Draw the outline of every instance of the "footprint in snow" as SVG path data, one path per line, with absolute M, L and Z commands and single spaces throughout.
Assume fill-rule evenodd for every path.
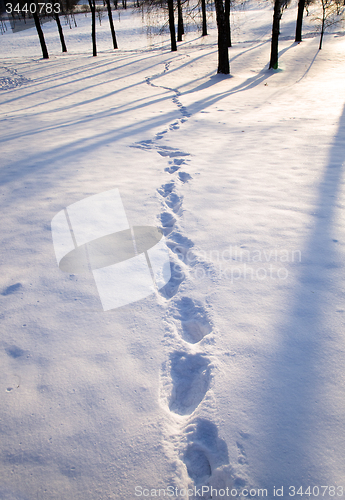
M 147 151 L 155 148 L 154 143 L 153 145 L 153 140 L 143 140 L 132 145 L 129 147 L 145 150 Z
M 171 262 L 170 264 L 171 270 L 171 277 L 168 283 L 158 291 L 165 299 L 170 299 L 177 294 L 180 285 L 183 281 L 185 277 L 185 274 L 182 268 L 179 264 Z
M 180 260 L 187 264 L 194 260 L 193 256 L 190 252 L 190 249 L 195 245 L 189 238 L 185 237 L 178 232 L 174 233 L 170 235 L 170 239 L 166 241 L 167 246 L 177 255 Z
M 14 345 L 5 349 L 7 355 L 15 359 L 20 357 L 24 355 L 26 351 Z
M 158 192 L 161 196 L 166 197 L 172 192 L 175 186 L 175 182 L 174 181 L 165 184 L 160 187 L 162 188 L 157 189 Z
M 186 466 L 188 474 L 196 485 L 204 483 L 208 480 L 216 468 L 229 464 L 229 456 L 227 446 L 225 441 L 218 437 L 218 430 L 215 424 L 206 419 L 198 418 L 193 421 L 185 430 L 187 442 L 187 446 L 183 455 L 183 460 Z
M 175 213 L 177 214 L 180 210 L 182 206 L 183 200 L 183 196 L 179 196 L 178 194 L 171 192 L 170 193 L 166 193 L 165 196 L 164 204 Z
M 201 354 L 191 354 L 184 352 L 173 352 L 170 357 L 171 363 L 171 370 L 170 374 L 173 386 L 172 393 L 170 397 L 169 407 L 172 412 L 182 415 L 189 415 L 196 409 L 203 399 L 209 388 L 211 379 L 211 371 L 210 360 L 205 356 Z
M 181 156 L 190 156 L 190 154 L 179 150 L 178 149 L 166 146 L 159 146 L 157 147 L 157 151 L 161 156 L 166 157 L 168 157 L 173 158 Z
M 179 170 L 181 165 L 186 163 L 184 159 L 175 158 L 173 161 L 169 161 L 169 166 L 165 168 L 165 171 L 171 174 L 175 173 L 178 169 Z
M 177 165 L 173 165 L 171 166 L 167 167 L 166 166 L 165 171 L 171 174 L 175 173 L 180 167 Z
M 200 342 L 204 337 L 212 332 L 212 326 L 206 311 L 200 303 L 187 297 L 183 297 L 176 305 L 175 318 L 181 321 L 182 331 L 183 338 L 188 342 L 194 344 Z
M 192 176 L 189 174 L 185 172 L 179 172 L 178 175 L 179 179 L 184 183 L 185 183 L 192 179 Z
M 173 230 L 174 227 L 176 223 L 176 218 L 171 213 L 167 212 L 162 212 L 164 213 L 161 213 L 159 218 L 161 223 L 161 228 L 164 235 L 164 236 L 168 236 Z
M 177 122 L 173 123 L 169 126 L 170 131 L 171 130 L 177 130 L 181 127 L 179 127 L 179 123 Z
M 1 295 L 6 296 L 14 293 L 18 291 L 22 288 L 22 284 L 21 283 L 17 283 L 12 285 L 11 285 L 6 288 L 1 294 Z

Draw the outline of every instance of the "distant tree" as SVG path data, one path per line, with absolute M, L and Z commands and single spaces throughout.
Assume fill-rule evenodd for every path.
M 174 13 L 174 9 L 173 0 L 168 0 L 169 21 L 169 25 L 171 41 L 171 51 L 175 51 L 177 50 L 176 41 L 175 30 Z
M 216 17 L 217 21 L 218 35 L 218 68 L 217 72 L 223 74 L 229 74 L 230 72 L 229 58 L 228 49 L 228 43 L 226 23 L 225 14 L 225 10 L 223 0 L 215 0 Z
M 100 27 L 101 25 L 101 24 L 104 14 L 102 7 L 98 6 L 100 7 L 96 7 L 96 8 L 97 18 L 98 16 Z
M 320 24 L 320 35 L 319 50 L 321 50 L 323 41 L 324 34 L 328 27 L 341 23 L 344 19 L 345 8 L 345 4 L 344 0 L 320 0 L 321 13 L 319 15 L 315 14 L 312 19 Z
M 88 0 L 91 12 L 92 20 L 92 42 L 93 52 L 93 56 L 97 56 L 96 36 L 96 11 L 95 0 Z
M 32 14 L 34 20 L 36 29 L 38 34 L 41 47 L 43 56 L 43 59 L 49 59 L 48 51 L 47 48 L 46 44 L 39 17 L 36 11 Z
M 272 27 L 271 50 L 271 54 L 269 68 L 272 69 L 278 69 L 278 43 L 280 31 L 280 21 L 284 10 L 287 6 L 290 0 L 274 0 L 274 10 Z
M 116 36 L 114 26 L 111 8 L 110 0 L 105 0 L 106 2 L 110 27 L 112 38 L 113 44 L 113 48 L 116 49 L 118 48 Z

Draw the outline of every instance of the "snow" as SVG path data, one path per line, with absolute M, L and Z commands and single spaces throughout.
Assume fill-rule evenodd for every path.
M 221 498 L 221 489 L 267 488 L 267 498 L 274 498 L 274 488 L 284 487 L 284 498 L 289 498 L 289 486 L 320 486 L 345 486 L 344 289 L 344 230 L 345 92 L 344 37 L 336 33 L 326 35 L 321 52 L 311 23 L 305 22 L 308 35 L 301 44 L 293 43 L 295 5 L 283 14 L 280 47 L 280 71 L 268 71 L 272 5 L 250 1 L 245 9 L 234 11 L 230 77 L 217 76 L 216 30 L 213 22 L 209 36 L 203 39 L 193 29 L 178 46 L 178 53 L 170 53 L 168 33 L 147 38 L 140 13 L 122 12 L 115 25 L 120 49 L 114 53 L 105 17 L 98 29 L 99 56 L 91 57 L 90 16 L 77 15 L 78 28 L 64 28 L 69 53 L 61 55 L 54 23 L 43 25 L 51 59 L 42 60 L 35 30 L 2 34 L 1 93 L 2 150 L 1 159 L 1 368 L 1 472 L 0 497 L 5 500 L 58 499 L 92 500 L 137 498 L 147 487 L 151 496 L 170 485 L 183 498 L 182 488 L 205 487 L 203 498 L 210 498 L 207 486 L 219 490 L 211 498 Z M 92 277 L 61 272 L 56 263 L 50 225 L 55 214 L 84 198 L 118 188 L 130 226 L 161 226 L 170 250 L 172 278 L 162 290 L 142 300 L 104 312 Z M 331 489 L 323 497 L 333 498 Z

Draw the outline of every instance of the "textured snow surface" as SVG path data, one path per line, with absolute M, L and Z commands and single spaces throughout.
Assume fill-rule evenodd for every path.
M 140 14 L 123 13 L 115 20 L 120 50 L 112 52 L 106 18 L 98 28 L 99 57 L 90 56 L 90 16 L 77 15 L 78 28 L 65 29 L 68 54 L 60 55 L 55 24 L 43 25 L 51 57 L 43 62 L 34 30 L 3 35 L 0 80 L 1 145 L 0 196 L 1 209 L 0 346 L 0 500 L 72 500 L 134 499 L 139 489 L 180 488 L 204 485 L 216 488 L 268 488 L 267 498 L 273 498 L 273 487 L 283 487 L 287 499 L 289 486 L 345 486 L 344 285 L 345 37 L 327 34 L 322 52 L 318 51 L 318 37 L 310 35 L 299 45 L 293 43 L 295 7 L 283 13 L 279 71 L 268 71 L 272 6 L 265 2 L 234 12 L 231 77 L 216 76 L 216 31 L 213 23 L 208 38 L 191 31 L 175 53 L 169 51 L 169 35 L 147 38 Z M 49 223 L 60 210 L 87 197 L 118 187 L 130 226 L 159 226 L 168 240 L 172 277 L 165 287 L 146 299 L 103 313 L 94 282 L 89 275 L 65 274 L 57 267 Z

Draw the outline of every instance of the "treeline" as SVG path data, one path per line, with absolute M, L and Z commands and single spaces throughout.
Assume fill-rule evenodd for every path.
M 345 0 L 298 0 L 296 20 L 295 37 L 295 42 L 302 42 L 302 33 L 303 17 L 305 12 L 309 13 L 309 7 L 314 6 L 319 6 L 319 14 L 314 16 L 314 20 L 320 24 L 320 35 L 319 50 L 321 50 L 325 31 L 329 27 L 340 23 L 344 20 L 345 6 Z M 231 45 L 231 25 L 230 20 L 231 8 L 237 3 L 233 0 L 214 0 L 218 33 L 218 73 L 225 74 L 230 74 L 229 48 Z M 271 52 L 269 66 L 270 69 L 278 69 L 278 44 L 280 32 L 280 24 L 284 11 L 290 4 L 292 0 L 273 0 L 273 15 L 271 45 Z M 167 0 L 169 7 L 169 23 L 171 39 L 171 51 L 177 50 L 175 29 L 174 22 L 174 0 Z M 205 4 L 203 1 L 202 11 L 203 15 L 202 32 L 202 36 L 207 36 L 207 30 Z
M 209 11 L 215 9 L 218 34 L 218 73 L 229 74 L 230 68 L 229 49 L 232 45 L 231 32 L 231 12 L 234 7 L 240 5 L 245 8 L 245 0 L 214 0 L 214 4 L 209 0 L 132 0 L 132 8 L 141 9 L 143 14 L 160 13 L 167 18 L 167 23 L 169 27 L 172 51 L 177 51 L 178 43 L 182 41 L 185 30 L 184 16 L 195 19 L 195 12 L 201 17 L 200 28 L 201 36 L 207 36 L 208 32 L 207 20 Z M 97 56 L 96 31 L 96 14 L 101 22 L 101 11 L 107 10 L 112 40 L 113 49 L 117 49 L 118 45 L 112 15 L 112 9 L 128 8 L 127 0 L 102 0 L 102 4 L 96 4 L 96 0 L 88 0 L 88 5 L 77 6 L 79 0 L 46 0 L 45 4 L 36 2 L 37 9 L 32 9 L 28 12 L 25 8 L 28 4 L 25 0 L 10 0 L 17 10 L 13 8 L 11 14 L 13 22 L 32 17 L 35 23 L 44 59 L 49 58 L 42 28 L 42 24 L 46 19 L 55 19 L 63 53 L 67 51 L 60 16 L 64 15 L 71 27 L 71 20 L 76 24 L 74 15 L 77 8 L 91 12 L 91 35 L 93 56 Z M 309 13 L 309 9 L 318 7 L 318 14 L 313 18 L 320 24 L 320 40 L 319 47 L 321 51 L 324 34 L 327 28 L 344 20 L 345 0 L 298 0 L 296 16 L 295 42 L 302 42 L 302 35 L 303 17 L 305 12 Z M 284 12 L 289 6 L 292 0 L 272 0 L 273 14 L 270 63 L 269 61 L 269 69 L 278 69 L 278 46 L 280 30 L 280 23 Z M 60 6 L 52 9 L 41 6 L 47 5 Z M 30 5 L 34 5 L 31 0 Z

